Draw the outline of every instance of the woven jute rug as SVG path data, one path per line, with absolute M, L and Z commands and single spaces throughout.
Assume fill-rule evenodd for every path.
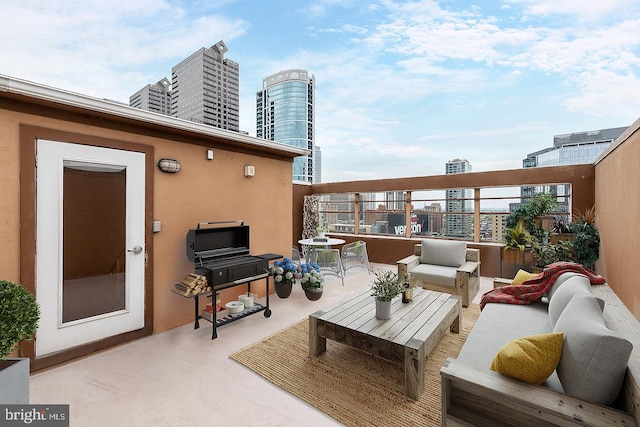
M 438 345 L 428 357 L 425 368 L 425 390 L 419 400 L 412 400 L 404 395 L 404 369 L 401 364 L 393 363 L 370 355 L 346 345 L 327 340 L 327 351 L 316 358 L 308 354 L 308 323 L 307 319 L 234 353 L 230 357 L 285 390 L 347 426 L 439 426 L 441 419 L 441 383 L 439 371 L 447 357 L 456 357 L 480 312 L 479 307 L 474 304 L 463 309 L 461 331 L 457 334 L 447 331 Z

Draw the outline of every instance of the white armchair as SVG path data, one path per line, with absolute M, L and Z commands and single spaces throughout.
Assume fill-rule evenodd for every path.
M 421 243 L 414 246 L 414 254 L 397 262 L 398 273 L 400 276 L 409 274 L 411 286 L 419 285 L 426 289 L 457 295 L 461 297 L 463 306 L 468 306 L 479 290 L 480 264 L 479 249 L 468 249 L 465 241 L 458 241 L 435 239 L 423 239 Z

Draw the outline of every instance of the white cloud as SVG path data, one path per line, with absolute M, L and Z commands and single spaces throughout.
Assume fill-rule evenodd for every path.
M 573 97 L 566 100 L 565 104 L 569 110 L 596 116 L 606 116 L 624 118 L 631 124 L 637 117 L 640 110 L 640 99 L 637 95 L 640 91 L 640 78 L 634 74 L 627 74 L 623 75 L 607 71 L 597 70 L 592 72 L 586 71 L 580 74 L 576 79 L 581 90 Z
M 490 78 L 495 75 L 486 71 L 494 64 L 519 72 L 526 71 L 542 72 L 558 76 L 567 84 L 575 85 L 576 99 L 597 99 L 600 92 L 614 93 L 625 89 L 617 85 L 628 82 L 629 78 L 608 78 L 600 81 L 599 86 L 583 80 L 592 75 L 626 76 L 638 70 L 640 43 L 636 30 L 640 25 L 640 19 L 632 15 L 627 19 L 608 25 L 587 29 L 580 26 L 555 28 L 547 27 L 543 24 L 523 26 L 488 16 L 482 16 L 479 9 L 452 11 L 444 9 L 446 2 L 441 5 L 432 1 L 422 1 L 405 4 L 391 4 L 392 16 L 391 22 L 380 24 L 366 39 L 370 48 L 397 54 L 402 58 L 396 62 L 410 73 L 423 75 L 426 82 L 437 83 L 438 90 L 446 92 L 457 89 L 471 91 L 476 87 L 504 84 Z M 629 5 L 630 1 L 622 0 L 607 2 L 584 2 L 580 0 L 539 1 L 515 0 L 511 4 L 524 6 L 527 13 L 541 15 L 568 13 L 579 9 L 584 16 L 610 14 L 625 16 L 619 9 Z M 588 114 L 603 114 L 594 107 L 580 110 Z M 578 111 L 581 104 L 571 102 L 572 111 Z M 511 73 L 511 78 L 516 79 L 518 74 Z M 429 95 L 418 90 L 419 96 Z
M 550 145 L 553 134 L 631 123 L 640 110 L 640 104 L 631 95 L 640 92 L 640 41 L 636 35 L 640 22 L 638 2 L 627 0 L 594 1 L 574 0 L 505 0 L 497 4 L 466 7 L 457 2 L 428 0 L 420 1 L 380 0 L 366 5 L 342 0 L 316 1 L 309 10 L 278 4 L 247 9 L 246 2 L 225 1 L 147 0 L 123 2 L 115 0 L 73 0 L 60 3 L 32 0 L 3 4 L 3 15 L 17 18 L 5 20 L 1 28 L 0 73 L 91 95 L 124 101 L 141 86 L 170 76 L 171 68 L 201 47 L 209 47 L 222 38 L 230 46 L 229 58 L 240 63 L 240 128 L 255 135 L 255 95 L 264 77 L 287 68 L 303 68 L 316 75 L 316 143 L 322 147 L 324 179 L 335 180 L 438 174 L 443 173 L 444 162 L 454 157 L 468 157 L 475 171 L 519 167 L 525 154 Z
M 19 16 L 21 20 L 6 20 L 0 28 L 0 37 L 7 43 L 0 51 L 0 73 L 5 74 L 99 97 L 106 97 L 126 102 L 130 94 L 148 83 L 154 83 L 164 77 L 170 77 L 171 67 L 201 47 L 210 47 L 220 39 L 231 40 L 242 35 L 249 25 L 240 19 L 227 19 L 216 16 L 202 16 L 195 19 L 186 18 L 179 7 L 165 2 L 145 0 L 132 2 L 109 1 L 103 2 L 65 2 L 61 8 L 57 3 L 23 2 L 2 6 L 4 16 Z M 148 64 L 166 61 L 166 68 L 149 72 L 146 68 Z M 210 40 L 208 45 L 202 46 L 202 40 Z M 138 25 L 141 21 L 152 25 Z
M 558 14 L 573 16 L 584 21 L 597 21 L 601 20 L 607 15 L 613 14 L 620 15 L 620 11 L 634 4 L 634 0 L 616 0 L 596 1 L 574 0 L 505 0 L 511 4 L 524 6 L 525 15 L 532 15 L 545 17 Z

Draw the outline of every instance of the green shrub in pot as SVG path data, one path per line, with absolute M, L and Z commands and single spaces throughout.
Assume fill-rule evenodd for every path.
M 8 281 L 0 280 L 0 360 L 5 359 L 12 351 L 16 349 L 20 341 L 26 340 L 30 340 L 36 332 L 38 321 L 40 317 L 40 309 L 33 294 L 21 285 Z

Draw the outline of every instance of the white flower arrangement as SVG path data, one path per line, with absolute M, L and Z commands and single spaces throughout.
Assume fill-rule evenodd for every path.
M 301 285 L 303 289 L 322 289 L 325 278 L 320 271 L 320 267 L 316 264 L 303 264 L 299 267 L 301 267 L 302 274 L 301 281 Z
M 269 274 L 273 276 L 275 283 L 291 284 L 295 284 L 296 275 L 299 271 L 299 267 L 292 263 L 291 259 L 287 258 L 284 258 L 283 261 L 275 261 L 273 266 L 269 269 Z

